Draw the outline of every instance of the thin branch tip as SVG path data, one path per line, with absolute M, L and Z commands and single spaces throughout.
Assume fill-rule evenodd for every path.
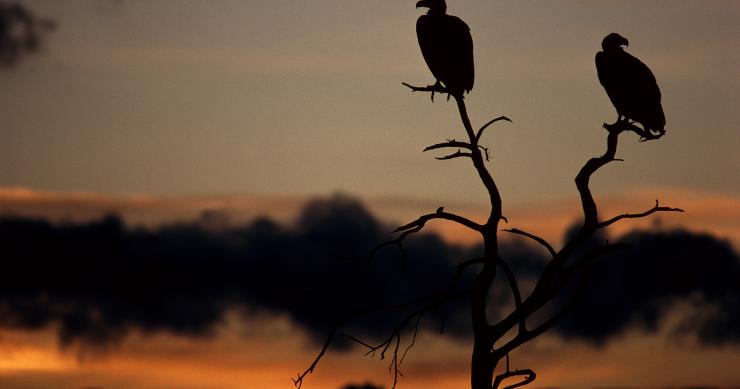
M 533 240 L 543 246 L 553 258 L 557 256 L 557 252 L 555 250 L 552 245 L 543 238 L 528 232 L 515 228 L 505 229 L 502 231 L 506 232 L 519 235 L 524 236 Z
M 512 123 L 513 123 L 513 121 L 507 117 L 502 115 L 489 121 L 479 128 L 475 136 L 475 142 L 477 143 L 480 139 L 485 129 L 491 125 L 499 121 L 506 121 Z

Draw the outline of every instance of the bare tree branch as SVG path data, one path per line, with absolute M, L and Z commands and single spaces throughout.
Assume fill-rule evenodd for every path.
M 645 217 L 657 212 L 684 212 L 684 210 L 679 208 L 663 207 L 659 206 L 659 202 L 656 198 L 654 207 L 644 212 L 635 214 L 622 214 L 600 223 L 597 226 L 597 228 L 604 228 L 621 220 L 631 218 L 640 218 Z
M 635 133 L 639 135 L 640 137 L 639 141 L 642 142 L 659 139 L 665 135 L 665 131 L 658 132 L 657 134 L 645 129 L 641 128 L 637 126 L 633 123 L 628 120 L 619 120 L 612 124 L 603 123 L 603 127 L 611 132 L 619 132 L 630 131 Z
M 476 147 L 484 152 L 485 160 L 488 161 L 490 160 L 489 148 L 479 145 L 474 146 L 471 144 L 466 142 L 456 141 L 454 138 L 445 142 L 432 145 L 425 148 L 423 152 L 440 149 L 447 148 L 462 148 L 473 151 Z M 446 156 L 448 157 L 436 158 L 439 160 L 443 160 L 450 159 L 463 156 L 472 158 L 472 154 L 462 154 L 460 150 L 454 154 Z
M 493 383 L 492 389 L 499 389 L 499 387 L 505 379 L 513 377 L 522 376 L 524 377 L 524 380 L 514 384 L 508 385 L 501 389 L 512 389 L 526 385 L 532 382 L 536 379 L 536 375 L 534 371 L 530 369 L 523 369 L 521 370 L 508 371 L 501 374 L 497 375 Z
M 466 142 L 456 141 L 454 138 L 445 142 L 436 144 L 427 147 L 422 151 L 424 152 L 438 149 L 447 148 L 463 148 L 471 150 L 475 148 L 471 144 Z
M 599 169 L 610 162 L 614 161 L 617 149 L 619 135 L 625 131 L 632 131 L 634 126 L 626 121 L 619 121 L 612 125 L 604 125 L 608 132 L 607 139 L 607 150 L 602 156 L 589 159 L 581 169 L 576 177 L 575 181 L 581 200 L 584 217 L 584 222 L 577 234 L 569 241 L 547 265 L 530 297 L 542 298 L 546 293 L 547 286 L 551 284 L 565 262 L 585 240 L 593 235 L 597 229 L 602 228 L 628 216 L 619 216 L 602 224 L 598 223 L 598 215 L 596 203 L 589 187 L 589 182 L 592 175 Z M 643 214 L 633 215 L 633 217 L 645 217 L 663 208 L 656 206 L 655 210 L 648 211 Z M 673 208 L 664 208 L 668 210 Z
M 546 293 L 535 295 L 534 291 L 525 302 L 526 307 L 512 312 L 503 320 L 497 324 L 497 333 L 507 332 L 518 321 L 524 320 L 543 306 L 549 301 L 560 293 L 568 282 L 578 270 L 586 268 L 583 273 L 587 273 L 588 267 L 592 265 L 592 261 L 607 254 L 631 246 L 627 244 L 608 244 L 582 256 L 570 266 L 564 269 L 556 283 L 548 288 Z M 516 337 L 496 351 L 497 355 L 502 356 L 507 355 L 521 345 L 545 332 L 558 322 L 569 311 L 585 288 L 588 278 L 588 274 L 583 274 L 576 290 L 554 315 L 533 330 L 519 331 Z
M 452 154 L 447 155 L 443 157 L 437 157 L 434 159 L 441 160 L 449 160 L 457 158 L 466 157 L 472 158 L 474 156 L 470 153 L 465 153 L 459 150 L 458 151 Z
M 417 336 L 419 331 L 421 319 L 423 318 L 423 314 L 420 314 L 416 322 L 412 327 L 413 332 L 413 336 L 411 341 L 405 350 L 399 362 L 399 365 L 403 363 L 410 349 L 413 348 L 416 342 Z
M 554 249 L 545 239 L 535 235 L 531 233 L 526 232 L 519 229 L 514 228 L 512 229 L 507 229 L 503 230 L 503 231 L 524 236 L 529 238 L 544 246 L 553 258 L 557 255 Z
M 452 221 L 478 232 L 482 230 L 483 226 L 473 221 L 462 216 L 447 212 L 439 209 L 437 212 L 424 215 L 412 222 L 394 229 L 394 232 L 408 231 L 423 228 L 428 221 L 436 219 L 443 219 Z
M 520 292 L 516 278 L 513 272 L 506 262 L 502 259 L 498 260 L 498 265 L 503 269 L 506 276 L 509 282 L 515 304 L 515 310 L 520 311 L 522 307 L 522 301 Z M 524 316 L 520 316 L 519 325 L 519 332 L 527 332 L 526 323 L 526 319 Z
M 394 350 L 394 356 L 389 367 L 394 370 L 394 386 L 400 372 L 398 368 L 400 364 L 397 353 L 399 348 L 401 334 L 413 318 L 418 317 L 416 323 L 411 327 L 414 331 L 411 347 L 415 343 L 416 333 L 423 315 L 445 301 L 466 296 L 470 291 L 465 291 L 458 293 L 445 292 L 430 296 L 417 298 L 404 303 L 398 304 L 383 305 L 366 309 L 362 309 L 348 314 L 334 326 L 322 347 L 308 368 L 292 379 L 296 388 L 300 389 L 305 378 L 312 373 L 319 362 L 324 356 L 333 342 L 343 337 L 368 349 L 365 355 L 373 355 L 380 350 L 380 360 L 384 359 L 387 352 L 394 340 L 398 341 Z M 377 311 L 387 311 L 414 307 L 420 304 L 424 304 L 407 315 L 388 337 L 378 344 L 372 345 L 358 338 L 348 334 L 338 332 L 351 318 Z
M 483 133 L 486 128 L 495 123 L 499 121 L 507 121 L 511 123 L 514 123 L 508 117 L 504 116 L 500 116 L 498 117 L 493 119 L 488 122 L 481 127 L 478 131 L 475 137 L 475 143 L 477 144 L 482 136 Z

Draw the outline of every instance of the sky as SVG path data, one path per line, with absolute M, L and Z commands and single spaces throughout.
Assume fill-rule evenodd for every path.
M 42 32 L 41 46 L 10 64 L 0 64 L 0 214 L 88 223 L 113 210 L 133 227 L 188 221 L 224 228 L 253 222 L 259 214 L 290 226 L 312 199 L 341 192 L 362 200 L 369 212 L 387 223 L 406 222 L 441 205 L 479 219 L 486 213 L 486 196 L 473 169 L 461 160 L 441 162 L 421 150 L 427 145 L 464 135 L 454 103 L 407 91 L 400 82 L 423 85 L 434 82 L 415 41 L 415 1 L 166 0 L 22 0 L 22 4 L 39 17 L 53 20 L 53 28 Z M 650 66 L 661 88 L 668 135 L 657 141 L 638 143 L 636 137 L 622 136 L 618 157 L 624 159 L 597 172 L 591 186 L 608 213 L 647 210 L 656 200 L 688 210 L 685 215 L 666 215 L 611 230 L 615 239 L 637 228 L 660 231 L 680 227 L 697 234 L 706 232 L 740 250 L 740 120 L 736 111 L 740 104 L 740 3 L 733 1 L 661 1 L 641 2 L 449 0 L 448 11 L 467 21 L 475 42 L 476 84 L 466 99 L 474 125 L 504 114 L 514 121 L 490 128 L 482 142 L 491 148 L 491 167 L 504 198 L 504 214 L 513 222 L 558 241 L 577 216 L 578 202 L 572 178 L 586 159 L 603 153 L 605 131 L 600 126 L 617 117 L 595 74 L 594 58 L 604 36 L 615 31 L 629 39 L 628 51 Z M 162 331 L 131 333 L 110 349 L 79 344 L 60 346 L 55 327 L 0 329 L 0 388 L 42 387 L 60 381 L 70 388 L 158 387 L 175 375 L 180 386 L 227 388 L 290 388 L 289 378 L 306 365 L 315 349 L 309 333 L 281 307 L 256 320 L 256 328 L 244 329 L 244 317 L 229 311 L 207 339 Z M 740 377 L 731 369 L 740 359 L 738 346 L 706 347 L 694 339 L 676 341 L 666 323 L 654 331 L 625 330 L 620 341 L 597 347 L 552 335 L 534 343 L 524 360 L 539 367 L 538 387 L 740 385 Z M 469 357 L 466 343 L 429 335 L 402 388 L 463 386 Z M 382 363 L 337 354 L 305 387 L 333 389 L 348 382 L 389 384 Z M 446 244 L 472 244 L 472 237 L 446 225 L 431 226 Z M 689 305 L 666 312 L 665 322 L 682 323 L 675 312 L 691 312 Z M 652 355 L 650 367 L 633 363 L 634 355 Z M 685 375 L 665 373 L 681 365 Z M 146 369 L 156 362 L 159 374 Z

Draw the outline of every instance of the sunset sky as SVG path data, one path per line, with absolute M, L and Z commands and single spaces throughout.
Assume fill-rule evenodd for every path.
M 21 0 L 38 17 L 54 20 L 56 28 L 44 34 L 41 47 L 0 70 L 0 214 L 88 224 L 109 212 L 118 213 L 128 225 L 148 227 L 197 220 L 231 228 L 267 215 L 289 231 L 309 200 L 339 192 L 358 199 L 385 224 L 404 223 L 441 205 L 479 220 L 486 214 L 486 195 L 474 170 L 463 160 L 439 162 L 424 146 L 464 135 L 454 103 L 408 91 L 400 82 L 426 86 L 434 81 L 420 53 L 415 34 L 415 0 L 181 0 Z M 511 224 L 533 230 L 557 243 L 578 216 L 578 198 L 572 179 L 586 159 L 603 154 L 605 133 L 600 125 L 616 120 L 616 113 L 597 78 L 593 59 L 605 35 L 615 31 L 630 40 L 627 50 L 651 67 L 661 88 L 668 135 L 657 141 L 639 143 L 633 133 L 622 137 L 617 161 L 596 173 L 591 185 L 605 215 L 648 210 L 656 201 L 688 211 L 621 225 L 609 232 L 615 238 L 636 228 L 666 232 L 679 227 L 697 234 L 706 233 L 740 253 L 740 1 L 548 1 L 448 0 L 448 12 L 467 21 L 475 43 L 476 83 L 466 100 L 474 125 L 504 114 L 514 121 L 490 127 L 482 142 L 492 150 L 490 166 L 504 197 L 504 212 Z M 290 378 L 307 367 L 318 348 L 312 332 L 288 312 L 242 308 L 228 311 L 204 336 L 135 328 L 113 344 L 61 343 L 54 323 L 38 328 L 0 327 L 0 389 L 164 388 L 273 389 L 293 387 Z M 539 372 L 534 388 L 657 388 L 696 385 L 740 388 L 740 336 L 712 345 L 673 332 L 684 315 L 702 315 L 690 298 L 676 303 L 654 330 L 629 329 L 599 346 L 554 335 L 544 336 L 516 353 L 515 365 Z M 469 341 L 427 333 L 410 355 L 400 389 L 464 388 L 468 384 Z M 348 383 L 392 384 L 385 361 L 367 358 L 359 351 L 331 353 L 304 385 L 304 389 L 337 389 Z M 471 244 L 474 238 L 448 225 L 433 225 L 446 244 Z

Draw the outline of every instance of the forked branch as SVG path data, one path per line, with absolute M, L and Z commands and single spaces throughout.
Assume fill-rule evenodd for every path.
M 423 152 L 440 149 L 447 148 L 458 148 L 458 149 L 462 148 L 472 150 L 475 148 L 469 143 L 455 140 L 456 139 L 451 139 L 444 142 L 428 146 L 423 151 Z
M 480 145 L 475 146 L 469 143 L 465 142 L 457 141 L 454 139 L 445 142 L 432 145 L 425 148 L 423 152 L 440 149 L 447 148 L 456 148 L 459 150 L 455 153 L 444 157 L 435 158 L 441 160 L 446 160 L 455 158 L 460 157 L 467 157 L 472 158 L 473 156 L 472 152 L 477 148 L 484 152 L 485 157 L 486 161 L 490 160 L 489 150 L 485 147 Z M 464 153 L 459 149 L 466 149 L 471 151 L 471 153 Z
M 403 375 L 399 369 L 408 350 L 414 346 L 422 317 L 446 301 L 467 296 L 470 291 L 463 291 L 455 293 L 448 291 L 429 296 L 416 298 L 406 302 L 398 304 L 383 305 L 359 310 L 348 314 L 334 326 L 319 352 L 307 369 L 300 373 L 292 380 L 296 388 L 300 389 L 305 378 L 314 372 L 315 368 L 323 358 L 333 342 L 339 339 L 347 339 L 366 348 L 366 355 L 373 355 L 379 351 L 381 360 L 385 359 L 386 354 L 393 345 L 391 362 L 388 367 L 394 375 L 394 389 L 399 375 Z M 338 332 L 351 319 L 361 315 L 376 312 L 385 312 L 400 309 L 412 309 L 386 339 L 374 345 L 348 334 Z M 413 331 L 412 339 L 399 360 L 399 350 L 402 339 L 402 333 L 407 329 Z

